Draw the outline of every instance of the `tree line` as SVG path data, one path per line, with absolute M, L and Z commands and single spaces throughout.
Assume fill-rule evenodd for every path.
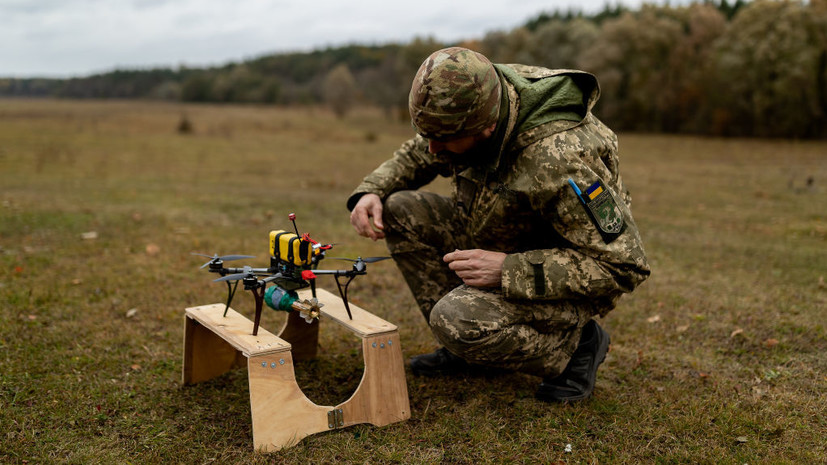
M 0 96 L 45 96 L 67 98 L 146 98 L 175 101 L 257 103 L 290 105 L 327 103 L 341 117 L 355 104 L 369 103 L 383 107 L 391 115 L 404 115 L 410 82 L 421 61 L 434 50 L 449 45 L 459 45 L 478 50 L 495 62 L 532 64 L 552 68 L 575 68 L 595 73 L 601 84 L 602 96 L 594 112 L 617 130 L 736 136 L 827 138 L 827 1 L 757 0 L 753 2 L 711 0 L 684 6 L 643 6 L 636 10 L 607 6 L 598 14 L 588 15 L 572 11 L 541 14 L 511 31 L 493 31 L 458 44 L 445 44 L 431 38 L 417 38 L 409 43 L 374 46 L 350 45 L 303 53 L 276 54 L 207 69 L 181 67 L 177 69 L 125 70 L 72 79 L 0 79 Z

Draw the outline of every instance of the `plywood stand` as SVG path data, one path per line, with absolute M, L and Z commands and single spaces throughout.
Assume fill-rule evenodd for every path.
M 321 310 L 322 320 L 331 319 L 346 327 L 361 338 L 364 358 L 364 372 L 360 385 L 349 399 L 337 406 L 320 406 L 309 400 L 296 383 L 293 361 L 316 356 L 319 322 L 308 324 L 292 311 L 279 337 L 260 327 L 257 336 L 251 335 L 253 322 L 230 308 L 224 318 L 224 303 L 186 308 L 183 363 L 183 384 L 192 384 L 211 379 L 246 363 L 248 371 L 254 447 L 259 450 L 271 451 L 294 445 L 308 435 L 361 423 L 381 426 L 408 419 L 410 415 L 409 399 L 397 327 L 350 303 L 353 320 L 349 320 L 340 297 L 319 288 L 316 296 L 324 305 Z M 310 296 L 307 291 L 298 293 L 302 299 Z

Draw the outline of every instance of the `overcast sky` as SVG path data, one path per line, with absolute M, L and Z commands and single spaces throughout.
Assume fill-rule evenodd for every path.
M 589 13 L 601 10 L 607 0 L 419 0 L 409 1 L 387 0 L 0 0 L 0 77 L 60 77 L 81 76 L 118 69 L 218 65 L 278 52 L 297 51 L 356 43 L 360 44 L 407 43 L 415 37 L 430 36 L 443 41 L 478 38 L 493 30 L 510 30 L 543 12 L 573 8 Z M 638 8 L 641 0 L 614 0 L 608 3 Z

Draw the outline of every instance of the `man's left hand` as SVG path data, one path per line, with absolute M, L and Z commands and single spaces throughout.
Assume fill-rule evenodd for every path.
M 473 249 L 471 250 L 459 250 L 446 254 L 442 259 L 449 264 L 450 269 L 456 272 L 466 285 L 474 287 L 497 287 L 501 286 L 502 276 L 502 268 L 506 255 L 505 253 L 488 251 L 479 249 Z

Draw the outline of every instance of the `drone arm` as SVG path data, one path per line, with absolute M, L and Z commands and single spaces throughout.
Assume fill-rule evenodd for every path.
M 313 270 L 313 273 L 317 275 L 322 275 L 322 274 L 326 275 L 341 276 L 349 276 L 347 277 L 358 275 L 363 275 L 367 273 L 363 270 L 352 270 L 354 269 L 347 270 L 343 270 Z
M 270 275 L 271 273 L 268 268 L 255 268 L 246 267 L 242 268 L 224 268 L 226 274 L 233 274 L 248 273 L 256 275 Z

